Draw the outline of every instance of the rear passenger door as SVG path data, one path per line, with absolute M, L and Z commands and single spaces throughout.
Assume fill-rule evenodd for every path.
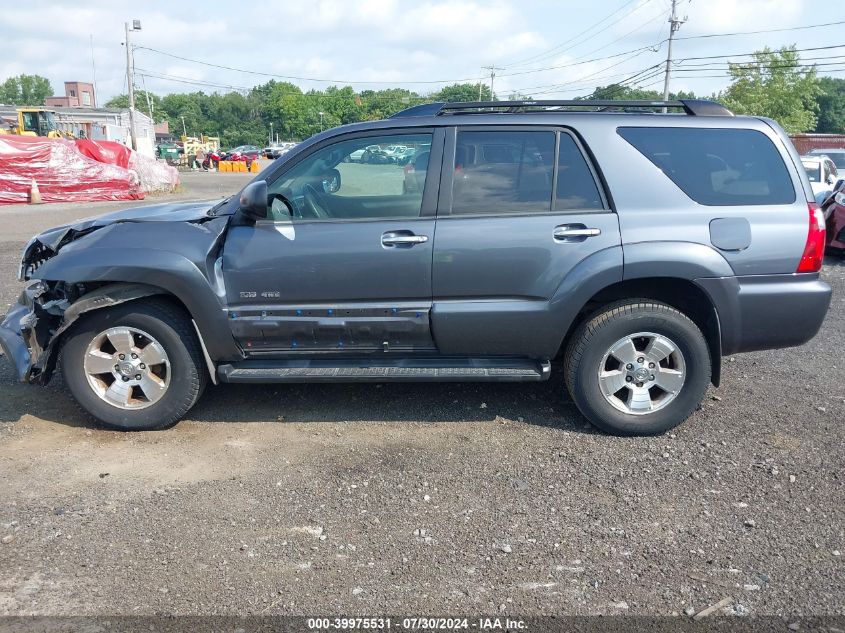
M 433 296 L 432 327 L 436 345 L 442 354 L 483 355 L 528 355 L 545 358 L 555 354 L 566 324 L 554 323 L 553 301 L 567 300 L 555 295 L 563 280 L 579 264 L 597 252 L 620 246 L 619 224 L 600 185 L 597 175 L 576 135 L 570 129 L 532 126 L 466 126 L 448 129 L 439 201 L 432 272 Z M 621 251 L 618 247 L 619 275 L 621 280 Z

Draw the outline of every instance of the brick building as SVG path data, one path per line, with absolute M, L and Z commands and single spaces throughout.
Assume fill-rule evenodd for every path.
M 45 101 L 45 106 L 49 107 L 64 108 L 68 107 L 79 108 L 96 108 L 96 98 L 93 84 L 85 82 L 73 81 L 64 82 L 65 92 L 65 96 L 56 96 L 48 97 Z

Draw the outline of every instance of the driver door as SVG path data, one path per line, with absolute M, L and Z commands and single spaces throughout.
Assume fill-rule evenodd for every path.
M 389 131 L 336 137 L 306 150 L 267 179 L 271 203 L 270 217 L 251 226 L 230 226 L 221 261 L 232 333 L 250 356 L 287 357 L 301 355 L 392 353 L 401 355 L 435 350 L 429 323 L 432 295 L 431 273 L 436 203 L 442 158 L 443 131 L 413 129 L 406 132 Z M 383 147 L 399 144 L 415 147 L 418 159 L 411 167 L 390 163 L 358 162 L 351 158 L 358 149 L 373 145 Z

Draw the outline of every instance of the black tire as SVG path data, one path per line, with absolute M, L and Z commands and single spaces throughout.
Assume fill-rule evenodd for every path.
M 61 351 L 60 364 L 65 385 L 79 405 L 105 427 L 116 430 L 135 431 L 163 429 L 175 425 L 200 398 L 208 379 L 208 371 L 192 322 L 182 309 L 165 300 L 149 299 L 130 302 L 107 309 L 98 310 L 82 317 L 69 331 Z M 129 410 L 120 408 L 100 398 L 89 385 L 83 365 L 83 360 L 89 344 L 103 331 L 120 326 L 134 328 L 150 334 L 164 349 L 170 361 L 170 383 L 166 391 L 157 401 L 145 408 Z
M 708 345 L 702 333 L 692 320 L 671 306 L 646 299 L 633 299 L 610 304 L 581 324 L 570 338 L 564 358 L 565 381 L 570 394 L 582 414 L 594 425 L 610 434 L 626 436 L 660 434 L 676 426 L 688 418 L 698 407 L 709 385 L 711 376 L 711 359 Z M 640 332 L 651 332 L 672 339 L 683 356 L 685 364 L 685 380 L 677 395 L 662 408 L 639 415 L 619 410 L 607 400 L 600 387 L 599 374 L 603 358 L 617 341 Z

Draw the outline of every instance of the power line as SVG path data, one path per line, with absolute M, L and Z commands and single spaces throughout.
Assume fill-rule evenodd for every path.
M 477 77 L 465 78 L 416 81 L 358 81 L 350 82 L 341 80 L 281 75 L 227 66 L 181 56 L 149 47 L 135 46 L 133 50 L 146 50 L 177 59 L 215 68 L 265 77 L 305 81 L 356 84 L 385 84 L 389 85 L 406 84 L 434 85 L 461 82 L 478 82 Z M 653 44 L 609 55 L 587 59 L 582 56 L 568 63 L 505 73 L 496 73 L 498 77 L 511 77 L 567 68 L 628 56 L 627 61 L 647 51 L 656 52 L 667 42 L 668 38 Z M 189 84 L 233 89 L 239 91 L 247 91 L 251 88 L 185 78 L 176 79 L 172 76 L 155 76 L 147 71 L 150 77 Z M 709 34 L 705 37 L 715 37 L 766 32 L 775 32 L 826 27 L 844 23 L 843 21 L 781 29 L 740 33 Z M 754 52 L 707 56 L 692 56 L 677 60 L 676 64 L 692 60 L 721 59 L 736 57 L 753 56 Z M 812 47 L 794 50 L 798 52 L 806 52 L 828 50 L 845 47 L 845 44 L 832 46 Z M 656 16 L 621 37 L 621 39 L 647 26 Z M 585 54 L 591 54 L 608 47 L 616 41 Z M 693 39 L 706 36 L 691 36 L 677 39 Z M 568 85 L 579 80 L 575 80 L 561 85 Z
M 574 42 L 614 16 L 628 6 L 638 0 L 629 0 L 612 13 L 596 23 L 572 37 L 556 46 L 543 52 L 524 59 L 520 61 L 510 63 L 509 66 L 520 66 L 529 61 L 544 59 L 567 51 L 584 42 Z M 651 0 L 647 0 L 615 21 L 607 25 L 605 28 L 612 26 L 640 9 Z M 565 46 L 571 42 L 571 45 Z
M 682 64 L 689 67 L 702 67 L 716 65 L 726 63 L 721 61 L 704 62 L 700 63 L 686 64 L 684 59 L 680 60 L 675 60 L 674 63 L 677 67 Z M 799 60 L 802 64 L 805 62 L 820 60 L 826 60 L 828 61 L 843 58 L 845 58 L 845 54 L 841 55 L 830 55 L 814 57 L 804 57 Z M 726 59 L 727 63 L 732 63 L 736 65 L 758 65 L 766 63 L 752 60 L 748 61 L 733 62 L 729 59 Z
M 395 81 L 379 81 L 375 80 L 355 81 L 276 74 L 247 69 L 238 68 L 209 62 L 177 55 L 149 47 L 139 47 L 135 50 L 146 50 L 183 61 L 195 63 L 209 67 L 271 78 L 301 81 L 340 84 L 387 84 L 391 85 L 404 84 L 436 84 L 470 82 L 476 82 L 477 78 L 466 78 L 435 80 Z
M 760 34 L 766 33 L 785 32 L 803 30 L 816 28 L 820 28 L 845 24 L 845 20 L 840 21 L 818 24 L 784 28 L 748 31 L 697 35 L 675 38 L 679 40 L 701 39 L 708 38 Z

